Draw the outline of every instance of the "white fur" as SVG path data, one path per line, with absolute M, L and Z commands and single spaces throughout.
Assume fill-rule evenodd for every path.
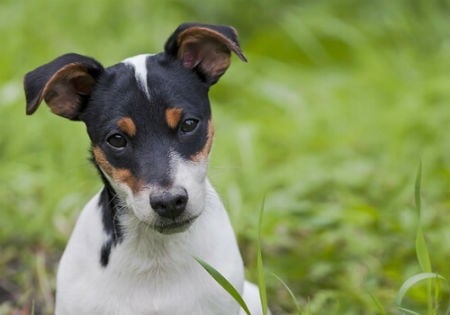
M 199 257 L 216 268 L 242 293 L 244 282 L 242 262 L 228 216 L 215 191 L 206 179 L 205 186 L 206 195 L 204 211 L 186 232 L 167 235 L 158 233 L 131 213 L 125 213 L 126 221 L 124 240 L 112 249 L 109 263 L 105 268 L 100 265 L 100 252 L 105 236 L 101 220 L 101 210 L 98 206 L 99 196 L 95 196 L 87 205 L 81 214 L 62 258 L 58 272 L 56 310 L 56 315 L 170 315 L 185 314 L 206 315 L 219 314 L 223 315 L 238 314 L 239 307 L 228 295 L 198 264 L 193 257 Z M 243 292 L 248 304 L 253 306 L 252 315 L 261 314 L 257 293 L 252 285 L 246 283 L 249 292 Z
M 151 54 L 142 54 L 132 57 L 128 58 L 123 61 L 123 63 L 131 66 L 134 68 L 136 81 L 138 82 L 139 87 L 143 90 L 149 100 L 150 98 L 150 94 L 148 90 L 147 79 L 147 70 L 146 61 L 149 56 L 151 56 Z

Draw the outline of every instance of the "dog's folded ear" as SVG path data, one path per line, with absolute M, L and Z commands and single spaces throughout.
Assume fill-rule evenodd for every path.
M 165 47 L 165 53 L 180 60 L 184 67 L 195 70 L 205 82 L 211 85 L 217 82 L 221 75 L 225 73 L 230 64 L 230 56 L 233 51 L 242 61 L 247 61 L 239 45 L 237 33 L 235 29 L 229 26 L 189 23 L 186 23 L 179 26 L 166 42 Z
M 24 82 L 24 86 L 26 98 L 26 112 L 29 116 L 35 112 L 43 100 L 47 103 L 53 113 L 72 120 L 78 120 L 78 115 L 82 110 L 96 83 L 99 76 L 104 70 L 103 66 L 95 60 L 91 58 L 76 54 L 67 54 L 57 58 L 54 60 L 31 71 L 25 75 Z

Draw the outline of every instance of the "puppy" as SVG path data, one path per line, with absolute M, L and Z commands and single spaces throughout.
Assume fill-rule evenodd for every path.
M 230 54 L 235 53 L 242 61 L 246 59 L 239 46 L 236 32 L 233 27 L 189 23 L 180 25 L 168 39 L 162 53 L 151 55 L 138 55 L 106 68 L 92 58 L 76 54 L 66 54 L 28 73 L 24 81 L 28 114 L 33 114 L 43 100 L 55 114 L 72 120 L 84 122 L 91 142 L 92 160 L 104 184 L 102 189 L 85 207 L 80 215 L 60 262 L 57 278 L 56 315 L 182 315 L 244 314 L 239 306 L 203 269 L 193 257 L 198 257 L 215 267 L 242 294 L 253 315 L 261 314 L 258 289 L 244 280 L 242 260 L 228 216 L 217 194 L 206 177 L 208 160 L 214 133 L 208 92 L 230 65 Z

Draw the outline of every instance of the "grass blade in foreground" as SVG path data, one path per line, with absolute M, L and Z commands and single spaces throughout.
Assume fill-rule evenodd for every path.
M 251 314 L 246 304 L 239 293 L 228 280 L 224 277 L 213 267 L 201 259 L 197 257 L 194 257 L 197 262 L 208 272 L 221 287 L 229 293 L 234 299 L 240 305 L 247 315 L 251 315 Z
M 417 315 L 421 315 L 421 314 L 408 309 L 399 307 L 399 311 L 400 310 L 406 314 Z
M 264 275 L 264 268 L 262 255 L 261 242 L 261 237 L 262 221 L 265 202 L 264 198 L 261 207 L 259 217 L 258 229 L 257 252 L 257 264 L 258 280 L 258 284 L 260 296 L 263 315 L 268 315 L 268 309 L 267 296 L 265 280 Z
M 434 273 L 421 273 L 411 277 L 405 281 L 399 290 L 396 300 L 396 305 L 401 306 L 404 297 L 409 289 L 419 282 L 423 280 L 434 279 L 446 280 L 444 277 L 438 274 Z
M 274 273 L 271 274 L 281 283 L 288 293 L 292 299 L 294 303 L 296 310 L 297 314 L 301 314 L 300 305 L 295 295 L 286 283 L 278 276 Z
M 430 258 L 428 250 L 423 233 L 422 229 L 421 220 L 421 185 L 422 169 L 422 165 L 420 161 L 417 173 L 415 185 L 415 203 L 418 214 L 418 224 L 416 238 L 416 251 L 418 262 L 421 267 L 423 272 L 432 272 Z
M 422 163 L 423 162 L 419 161 L 415 184 L 415 206 L 417 211 L 418 221 L 417 225 L 416 240 L 416 254 L 419 264 L 421 268 L 424 273 L 432 273 L 431 261 L 428 249 L 424 235 L 422 227 L 422 215 L 421 192 L 422 168 Z M 433 310 L 432 284 L 431 280 L 427 280 L 427 305 L 428 307 L 427 314 L 432 314 Z M 435 290 L 435 295 L 438 295 L 438 289 Z
M 380 302 L 377 297 L 370 293 L 369 294 L 369 295 L 376 306 L 381 315 L 387 315 L 387 314 L 384 308 Z

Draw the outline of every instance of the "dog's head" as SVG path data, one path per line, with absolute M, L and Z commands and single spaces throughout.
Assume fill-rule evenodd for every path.
M 137 218 L 162 232 L 170 233 L 184 230 L 203 211 L 206 192 L 206 168 L 214 133 L 208 96 L 208 90 L 229 67 L 231 51 L 246 61 L 239 47 L 235 30 L 231 27 L 200 24 L 183 24 L 170 36 L 162 53 L 151 55 L 139 55 L 107 68 L 92 58 L 74 54 L 64 55 L 28 73 L 25 78 L 25 90 L 27 102 L 27 115 L 35 112 L 41 102 L 45 101 L 53 113 L 72 120 L 79 120 L 85 122 L 92 145 L 92 157 L 105 182 L 117 195 L 121 205 L 131 210 Z

